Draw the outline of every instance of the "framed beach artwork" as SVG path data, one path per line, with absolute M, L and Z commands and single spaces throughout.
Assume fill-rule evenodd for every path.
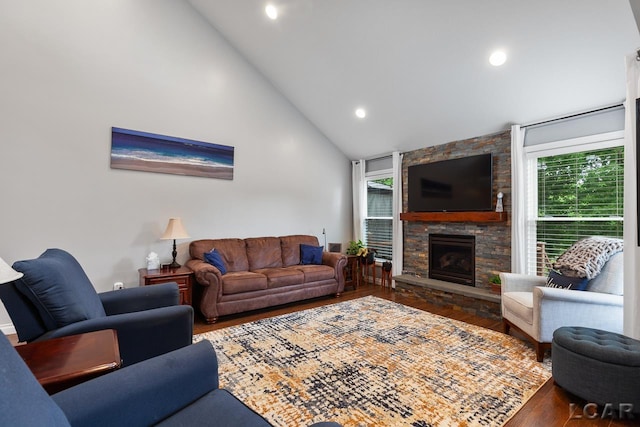
M 234 147 L 223 145 L 124 129 L 112 127 L 111 168 L 204 177 L 232 180 L 234 169 Z

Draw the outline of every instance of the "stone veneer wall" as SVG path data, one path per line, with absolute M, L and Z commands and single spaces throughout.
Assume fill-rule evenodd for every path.
M 476 241 L 475 287 L 489 289 L 488 279 L 493 274 L 503 271 L 511 271 L 511 265 L 511 131 L 505 131 L 496 134 L 429 147 L 405 153 L 403 160 L 403 212 L 407 210 L 407 168 L 412 165 L 487 153 L 493 153 L 493 188 L 494 206 L 498 192 L 502 192 L 504 196 L 503 203 L 509 219 L 503 223 L 460 223 L 409 221 L 404 221 L 404 271 L 417 274 L 423 277 L 428 277 L 428 234 L 433 233 L 475 235 Z M 464 173 L 464 171 L 452 171 L 452 173 Z
M 451 308 L 481 317 L 490 318 L 496 320 L 501 320 L 501 306 L 499 302 L 494 302 L 446 291 L 400 282 L 396 282 L 396 291 L 412 294 L 414 297 L 425 300 L 432 304 Z

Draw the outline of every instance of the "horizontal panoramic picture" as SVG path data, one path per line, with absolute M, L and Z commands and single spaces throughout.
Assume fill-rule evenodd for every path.
M 111 168 L 205 177 L 232 180 L 234 168 L 234 147 L 167 136 L 112 127 Z

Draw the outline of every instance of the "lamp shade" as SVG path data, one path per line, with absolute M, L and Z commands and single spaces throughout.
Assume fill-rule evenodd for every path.
M 22 277 L 24 273 L 18 272 L 11 267 L 0 257 L 0 284 L 7 283 L 18 279 Z
M 160 239 L 166 240 L 171 239 L 181 239 L 190 237 L 183 227 L 182 223 L 180 218 L 170 218 L 166 229 L 164 233 Z

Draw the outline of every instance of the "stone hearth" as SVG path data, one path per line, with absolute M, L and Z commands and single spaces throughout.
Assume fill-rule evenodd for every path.
M 483 289 L 426 278 L 418 277 L 407 274 L 392 277 L 396 282 L 395 291 L 409 293 L 430 303 L 441 306 L 449 307 L 482 317 L 501 320 L 501 296 Z

